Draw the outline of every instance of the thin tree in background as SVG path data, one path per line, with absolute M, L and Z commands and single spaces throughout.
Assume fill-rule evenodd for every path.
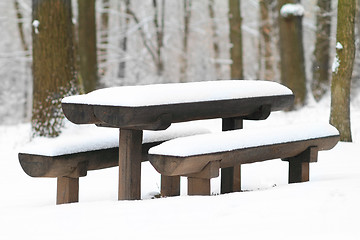
M 187 82 L 187 78 L 188 60 L 188 49 L 189 35 L 190 29 L 191 9 L 191 0 L 183 0 L 183 19 L 184 23 L 182 39 L 182 53 L 180 59 L 180 81 L 178 82 Z
M 216 79 L 222 78 L 221 77 L 221 64 L 219 63 L 220 55 L 219 36 L 218 29 L 216 21 L 215 12 L 215 5 L 214 0 L 209 0 L 208 5 L 210 21 L 211 21 L 212 36 L 214 55 L 215 69 Z
M 85 93 L 95 90 L 98 85 L 98 75 L 97 56 L 96 37 L 95 4 L 95 0 L 78 0 L 78 53 L 80 58 L 79 65 L 79 69 L 80 77 Z
M 273 1 L 274 0 L 259 0 L 260 18 L 261 19 L 260 24 L 260 29 L 259 52 L 259 69 L 261 78 L 265 80 L 275 80 L 274 64 L 275 60 L 273 55 L 272 46 L 271 36 L 272 32 L 272 27 L 270 15 L 271 10 L 270 7 Z
M 129 20 L 130 12 L 130 0 L 124 0 L 119 2 L 120 11 L 122 15 L 121 14 L 120 23 L 120 27 L 122 35 L 120 39 L 120 49 L 121 49 L 119 66 L 118 69 L 118 78 L 122 79 L 125 78 L 126 70 L 126 59 L 125 61 L 126 55 L 128 42 L 128 38 L 127 34 L 129 25 L 130 18 Z
M 152 5 L 154 12 L 153 20 L 153 24 L 155 31 L 155 43 L 153 43 L 152 39 L 148 38 L 147 34 L 145 32 L 144 27 L 140 22 L 139 18 L 138 18 L 133 10 L 128 9 L 128 14 L 134 19 L 135 23 L 140 26 L 139 31 L 142 40 L 145 47 L 148 51 L 155 65 L 157 75 L 162 77 L 164 70 L 164 64 L 163 53 L 165 29 L 165 0 L 152 0 Z M 159 5 L 158 1 L 161 3 Z
M 52 137 L 59 135 L 63 122 L 64 117 L 61 108 L 61 99 L 65 96 L 77 92 L 76 78 L 75 73 L 75 61 L 73 39 L 73 28 L 72 19 L 71 0 L 32 0 L 32 17 L 33 31 L 32 35 L 33 43 L 33 94 L 32 129 L 33 135 Z
M 279 0 L 278 5 L 280 13 L 279 18 L 280 45 L 281 67 L 281 82 L 292 90 L 295 96 L 294 107 L 296 108 L 304 105 L 306 98 L 306 79 L 304 55 L 302 25 L 302 18 L 304 13 L 304 9 L 297 1 L 291 0 Z
M 229 0 L 229 13 L 228 18 L 229 16 L 230 36 L 230 41 L 231 47 L 230 54 L 232 62 L 231 67 L 231 79 L 243 79 L 243 60 L 242 39 L 241 24 L 242 22 L 240 6 L 240 0 Z
M 318 0 L 317 4 L 316 29 L 316 40 L 315 44 L 313 64 L 312 71 L 313 76 L 312 79 L 312 92 L 315 100 L 319 101 L 329 88 L 330 83 L 329 64 L 330 41 L 331 25 L 331 14 L 330 16 L 331 8 L 331 1 L 327 0 Z
M 108 0 L 102 0 L 102 10 L 101 15 L 100 30 L 99 59 L 99 72 L 102 77 L 106 74 L 107 70 L 106 64 L 107 60 L 107 50 L 109 34 L 109 19 L 110 1 Z
M 337 41 L 336 48 L 336 56 L 333 64 L 333 68 L 331 88 L 331 106 L 330 123 L 338 129 L 340 133 L 340 137 L 341 141 L 352 142 L 350 118 L 350 99 L 351 79 L 355 55 L 355 24 L 356 4 L 355 0 L 339 0 L 338 3 L 337 28 L 336 41 Z
M 20 4 L 18 0 L 14 0 L 14 6 L 16 14 L 18 24 L 18 30 L 21 42 L 22 50 L 24 51 L 26 59 L 31 59 L 31 55 L 28 40 L 27 42 L 26 35 L 24 30 L 23 21 L 23 15 Z M 26 77 L 25 82 L 26 88 L 25 86 L 24 97 L 24 102 L 23 119 L 27 121 L 31 120 L 30 119 L 31 113 L 31 107 L 30 103 L 29 98 L 31 98 L 31 88 L 30 84 L 31 84 L 29 77 Z M 30 60 L 26 62 L 27 69 L 31 69 L 31 60 Z

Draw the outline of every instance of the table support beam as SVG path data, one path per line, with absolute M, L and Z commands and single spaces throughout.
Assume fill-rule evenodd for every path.
M 142 130 L 138 130 L 120 129 L 119 146 L 119 183 L 118 200 L 141 200 L 141 171 L 142 149 L 142 138 L 143 134 Z
M 238 166 L 226 168 L 221 169 L 221 194 L 233 192 L 240 192 L 241 190 L 241 165 L 238 165 Z M 243 127 L 243 119 L 241 118 L 223 118 L 222 121 L 222 130 L 225 131 L 233 130 L 238 129 L 242 129 Z

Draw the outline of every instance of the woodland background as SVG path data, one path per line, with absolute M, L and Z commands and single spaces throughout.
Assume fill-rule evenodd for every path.
M 96 0 L 96 10 L 97 48 L 99 87 L 187 81 L 201 81 L 230 78 L 230 52 L 228 7 L 228 1 L 214 0 L 197 0 L 188 5 L 191 14 L 187 25 L 185 5 L 187 1 L 166 1 L 164 15 L 162 59 L 164 65 L 162 74 L 158 74 L 158 69 L 142 37 L 142 33 L 146 35 L 147 44 L 156 45 L 156 30 L 153 23 L 154 8 L 152 0 L 133 0 L 129 1 L 111 0 Z M 32 86 L 32 4 L 31 0 L 0 0 L 0 9 L 0 125 L 12 125 L 22 122 L 29 122 L 31 118 Z M 265 79 L 264 66 L 261 51 L 262 38 L 260 31 L 262 24 L 258 0 L 247 0 L 241 2 L 244 79 Z M 305 9 L 305 14 L 302 20 L 303 32 L 303 40 L 308 94 L 306 101 L 315 101 L 311 93 L 313 53 L 315 46 L 316 16 L 318 9 L 316 0 L 302 0 L 301 2 Z M 280 81 L 280 66 L 278 16 L 277 1 L 269 0 L 269 16 L 271 24 L 271 43 L 273 70 L 274 76 L 269 80 Z M 335 53 L 336 33 L 337 0 L 332 0 L 330 50 L 330 62 L 329 73 Z M 352 96 L 360 93 L 360 56 L 356 53 L 352 84 Z M 72 1 L 73 22 L 76 28 L 78 24 L 78 1 Z M 360 48 L 360 31 L 359 16 L 356 20 L 356 49 Z M 184 31 L 189 36 L 186 54 L 183 46 Z M 126 11 L 126 3 L 137 17 L 137 22 Z M 182 67 L 183 60 L 187 59 L 187 67 L 184 74 Z M 124 51 L 124 39 L 127 39 L 126 51 Z

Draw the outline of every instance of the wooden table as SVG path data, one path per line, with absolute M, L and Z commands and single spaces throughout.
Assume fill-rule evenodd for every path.
M 223 130 L 242 128 L 242 119 L 259 120 L 266 119 L 272 111 L 284 110 L 293 104 L 294 96 L 291 90 L 278 83 L 266 81 L 236 80 L 222 80 L 220 81 L 167 84 L 159 84 L 139 86 L 116 87 L 98 90 L 85 95 L 72 96 L 63 99 L 62 106 L 65 116 L 72 122 L 78 124 L 94 124 L 104 127 L 114 127 L 120 129 L 119 148 L 119 187 L 118 200 L 124 200 L 141 199 L 141 150 L 143 130 L 162 130 L 167 128 L 173 123 L 204 119 L 223 118 Z M 222 193 L 233 191 L 240 182 L 234 184 L 235 179 L 232 168 L 222 170 Z M 169 178 L 168 186 L 172 184 Z

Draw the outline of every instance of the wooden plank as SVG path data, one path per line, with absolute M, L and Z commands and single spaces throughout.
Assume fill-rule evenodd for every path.
M 161 195 L 162 197 L 179 196 L 180 194 L 180 176 L 169 176 L 161 175 Z
M 210 179 L 198 178 L 188 177 L 188 195 L 209 195 L 211 194 L 210 183 Z
M 174 104 L 168 104 L 152 106 L 131 107 L 115 106 L 92 105 L 94 118 L 98 120 L 97 124 L 114 127 L 123 128 L 129 128 L 145 130 L 157 130 L 164 129 L 172 123 L 196 120 L 218 118 L 236 118 L 240 117 L 244 118 L 248 117 L 251 119 L 264 118 L 265 114 L 258 114 L 266 111 L 260 110 L 265 106 L 270 106 L 271 111 L 276 111 L 286 109 L 292 106 L 294 95 L 281 95 L 275 96 L 259 97 L 240 99 L 223 100 Z M 68 114 L 70 122 L 72 115 Z M 72 117 L 76 120 L 79 118 L 74 116 Z
M 79 178 L 59 177 L 57 179 L 57 197 L 56 204 L 61 204 L 78 202 L 79 200 Z
M 289 161 L 289 178 L 288 182 L 291 183 L 296 183 L 309 181 L 309 162 L 303 162 L 293 161 Z
M 141 199 L 141 176 L 142 144 L 142 140 L 143 132 L 140 130 L 134 130 L 120 129 L 119 152 L 119 183 L 118 200 L 137 200 Z
M 221 169 L 221 194 L 233 192 L 237 192 L 241 191 L 241 166 L 239 165 Z M 239 118 L 223 118 L 222 121 L 222 130 L 225 131 L 233 130 L 238 129 L 242 129 L 243 127 L 243 119 Z

